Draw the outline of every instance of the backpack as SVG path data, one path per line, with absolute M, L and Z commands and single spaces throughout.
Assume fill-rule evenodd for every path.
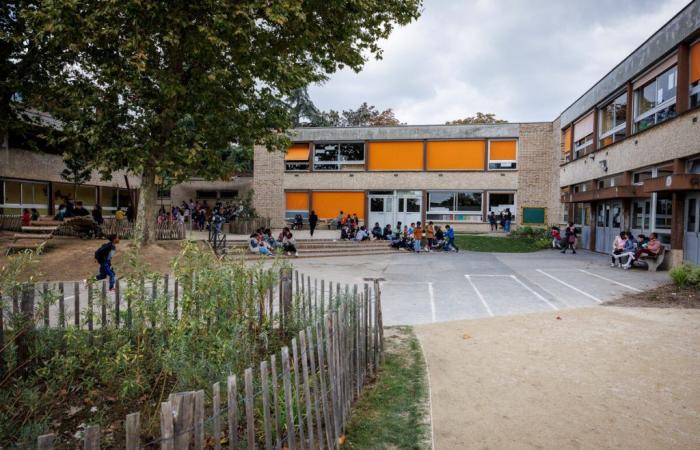
M 94 256 L 97 261 L 97 262 L 101 264 L 105 262 L 108 256 L 112 246 L 111 242 L 109 242 L 104 244 L 99 248 L 95 251 Z

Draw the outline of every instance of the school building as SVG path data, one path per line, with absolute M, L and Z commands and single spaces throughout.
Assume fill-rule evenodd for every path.
M 390 224 L 433 221 L 437 224 L 449 224 L 462 231 L 485 231 L 489 228 L 486 218 L 489 211 L 501 212 L 509 209 L 514 216 L 514 222 L 540 224 L 558 221 L 559 201 L 555 176 L 559 161 L 554 148 L 551 123 L 509 124 L 491 125 L 406 126 L 371 128 L 299 128 L 292 132 L 293 144 L 285 154 L 260 148 L 255 151 L 253 188 L 258 212 L 271 217 L 275 226 L 282 226 L 285 220 L 300 214 L 306 217 L 312 209 L 322 219 L 334 219 L 341 210 L 346 214 L 355 214 L 367 224 Z

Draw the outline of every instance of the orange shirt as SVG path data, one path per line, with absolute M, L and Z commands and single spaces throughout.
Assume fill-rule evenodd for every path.
M 429 239 L 433 239 L 434 237 L 434 228 L 432 225 L 428 225 L 426 233 L 427 233 L 427 238 Z
M 421 227 L 417 226 L 414 230 L 414 238 L 417 239 L 421 239 L 422 237 L 423 231 Z

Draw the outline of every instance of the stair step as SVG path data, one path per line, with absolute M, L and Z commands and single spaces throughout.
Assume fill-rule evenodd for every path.
M 63 224 L 65 222 L 54 220 L 45 220 L 41 219 L 36 221 L 31 221 L 30 224 L 32 226 L 59 226 Z
M 47 240 L 52 238 L 53 236 L 52 234 L 48 234 L 28 233 L 16 233 L 12 236 L 16 239 L 38 239 Z
M 388 254 L 407 254 L 412 252 L 404 252 L 389 249 L 379 252 L 359 252 L 351 254 L 323 253 L 302 253 L 297 257 L 280 255 L 286 259 L 316 258 L 327 257 L 337 257 L 368 256 Z M 262 256 L 249 253 L 249 254 L 244 255 L 244 260 L 256 260 L 269 258 Z
M 46 232 L 52 232 L 58 229 L 58 226 L 22 226 L 21 228 L 23 232 L 33 233 Z

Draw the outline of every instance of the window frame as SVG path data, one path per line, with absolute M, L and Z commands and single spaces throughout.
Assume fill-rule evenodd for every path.
M 4 211 L 4 209 L 19 209 L 19 215 L 21 215 L 24 208 L 35 208 L 38 210 L 45 210 L 45 215 L 49 213 L 50 200 L 49 195 L 50 190 L 48 182 L 29 180 L 25 180 L 6 178 L 2 178 L 0 181 L 1 186 L 0 187 L 0 209 Z M 37 186 L 44 186 L 46 189 L 46 204 L 36 203 L 25 203 L 23 184 L 32 185 L 32 194 L 34 192 Z M 19 186 L 19 203 L 5 203 L 5 196 L 7 191 L 6 186 L 7 182 L 17 183 Z
M 312 152 L 312 166 L 313 171 L 324 172 L 362 171 L 364 168 L 366 160 L 366 143 L 363 141 L 325 141 L 323 142 L 314 142 Z M 362 146 L 362 150 L 363 156 L 362 160 L 345 160 L 341 159 L 342 145 L 357 144 Z M 335 161 L 331 160 L 327 161 L 316 161 L 316 152 L 323 149 L 317 148 L 320 146 L 328 146 L 331 145 L 337 145 L 337 153 Z M 337 169 L 332 169 L 318 168 L 322 165 L 335 165 Z M 360 169 L 344 169 L 343 166 L 358 166 L 360 165 L 364 166 Z
M 517 160 L 519 152 L 519 139 L 488 139 L 487 150 L 487 164 L 486 171 L 518 171 Z M 491 160 L 491 142 L 509 142 L 514 140 L 515 144 L 515 160 Z M 493 165 L 508 164 L 512 164 L 512 167 L 492 167 L 492 163 Z
M 484 191 L 478 190 L 433 190 L 427 192 L 426 220 L 440 222 L 458 222 L 462 223 L 475 222 L 483 222 Z M 458 194 L 478 194 L 480 198 L 478 211 L 463 211 L 457 210 L 458 200 Z M 447 211 L 439 210 L 433 210 L 431 207 L 431 194 L 445 193 L 452 194 L 452 209 Z M 429 217 L 430 215 L 451 216 L 449 219 L 439 218 L 438 219 Z M 457 216 L 465 216 L 462 218 L 458 219 Z
M 627 91 L 615 95 L 613 99 L 599 108 L 598 115 L 598 128 L 600 131 L 598 136 L 599 148 L 606 146 L 601 142 L 606 138 L 612 136 L 612 144 L 626 138 L 626 128 L 629 112 L 629 106 L 627 103 Z M 613 110 L 613 127 L 607 131 L 603 131 L 603 116 L 609 106 L 614 104 L 621 98 L 625 98 L 625 104 L 626 108 L 625 113 L 625 120 L 618 124 L 616 118 L 616 114 Z M 625 136 L 620 139 L 616 139 L 615 136 L 621 131 L 625 132 Z
M 657 115 L 661 112 L 668 109 L 676 104 L 677 100 L 678 84 L 678 65 L 675 64 L 656 76 L 653 80 L 638 88 L 634 92 L 633 124 L 635 132 L 639 132 L 657 125 L 670 119 L 676 116 L 678 112 L 674 112 L 674 115 L 661 121 L 658 120 Z M 676 90 L 676 95 L 671 96 L 669 99 L 658 104 L 641 114 L 639 112 L 641 104 L 641 97 L 644 90 L 652 84 L 656 85 L 654 91 L 658 93 L 657 84 L 661 78 L 671 71 L 674 71 L 674 87 Z M 653 124 L 642 129 L 639 128 L 639 123 L 644 120 L 653 116 L 654 118 Z
M 579 141 L 575 141 L 572 152 L 572 159 L 578 159 L 589 154 L 593 152 L 593 144 L 594 140 L 593 133 L 587 135 Z

